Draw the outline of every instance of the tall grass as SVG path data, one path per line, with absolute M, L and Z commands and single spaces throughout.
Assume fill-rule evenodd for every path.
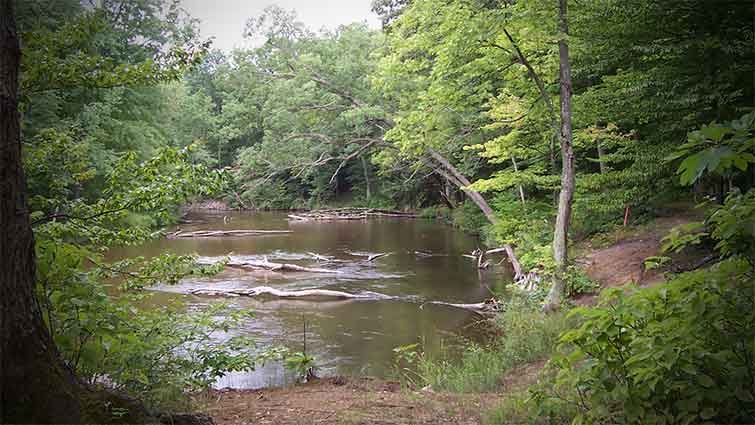
M 490 344 L 483 346 L 471 343 L 463 348 L 460 361 L 451 359 L 447 352 L 438 356 L 421 354 L 416 357 L 416 375 L 412 373 L 412 382 L 418 385 L 431 385 L 433 389 L 457 392 L 480 392 L 501 389 L 503 376 L 517 366 L 549 357 L 555 349 L 558 335 L 568 327 L 563 314 L 554 314 L 546 315 L 540 312 L 538 308 L 524 301 L 512 301 L 506 310 L 497 317 L 495 323 L 500 335 Z

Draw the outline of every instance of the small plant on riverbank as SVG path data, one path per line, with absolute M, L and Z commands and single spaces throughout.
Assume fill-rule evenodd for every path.
M 288 370 L 294 373 L 298 381 L 305 383 L 317 377 L 315 370 L 316 370 L 315 363 L 315 358 L 303 352 L 288 352 L 283 357 L 284 367 Z

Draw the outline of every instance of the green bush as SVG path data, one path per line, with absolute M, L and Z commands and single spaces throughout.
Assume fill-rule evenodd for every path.
M 451 221 L 453 225 L 462 231 L 467 233 L 476 235 L 483 234 L 489 223 L 487 219 L 478 207 L 472 202 L 467 200 L 455 209 L 451 210 Z
M 549 365 L 550 379 L 531 390 L 538 415 L 545 417 L 561 416 L 572 411 L 576 422 L 599 423 L 752 423 L 755 419 L 755 375 L 753 364 L 755 353 L 753 270 L 750 264 L 740 259 L 730 259 L 719 264 L 713 269 L 682 274 L 662 286 L 640 290 L 628 297 L 619 288 L 607 291 L 600 307 L 574 309 L 570 315 L 582 318 L 581 326 L 563 334 L 559 339 L 564 347 L 570 349 L 567 355 L 553 357 Z

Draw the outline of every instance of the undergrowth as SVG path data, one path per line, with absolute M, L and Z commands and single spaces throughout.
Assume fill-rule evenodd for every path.
M 442 350 L 438 356 L 423 352 L 418 344 L 395 348 L 397 356 L 396 368 L 402 381 L 406 384 L 418 387 L 430 385 L 433 389 L 464 393 L 488 391 L 500 389 L 504 375 L 517 366 L 545 358 L 552 354 L 559 334 L 568 326 L 563 314 L 544 315 L 536 305 L 526 300 L 514 299 L 508 303 L 506 310 L 494 319 L 494 325 L 499 336 L 487 345 L 471 343 L 463 347 L 460 359 L 454 356 L 449 348 Z

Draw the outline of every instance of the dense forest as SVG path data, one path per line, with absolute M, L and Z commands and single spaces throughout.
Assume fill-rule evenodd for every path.
M 172 307 L 136 313 L 150 285 L 217 273 L 224 265 L 198 264 L 196 256 L 172 254 L 109 261 L 108 250 L 162 237 L 188 204 L 212 199 L 242 210 L 304 210 L 355 207 L 416 213 L 474 233 L 487 248 L 504 247 L 514 268 L 513 296 L 491 322 L 501 333 L 490 346 L 469 348 L 458 362 L 438 362 L 400 347 L 403 360 L 422 363 L 411 384 L 461 392 L 495 390 L 494 375 L 522 363 L 549 358 L 537 384 L 520 393 L 506 395 L 488 419 L 493 423 L 750 423 L 755 421 L 755 145 L 753 4 L 747 1 L 671 0 L 373 0 L 373 10 L 383 21 L 379 31 L 359 22 L 317 32 L 301 23 L 294 12 L 273 5 L 248 20 L 244 34 L 253 47 L 226 52 L 214 49 L 179 3 L 159 0 L 0 0 L 0 204 L 0 297 L 2 301 L 2 423 L 146 423 L 187 404 L 187 395 L 208 389 L 217 377 L 275 358 L 306 366 L 308 356 L 278 348 L 252 353 L 244 336 L 219 343 L 208 338 L 214 330 L 231 328 L 248 313 L 217 316 L 222 304 L 197 314 Z M 641 268 L 669 271 L 657 286 L 604 289 L 595 305 L 574 307 L 574 299 L 597 288 L 573 256 L 572 245 L 628 227 L 644 225 L 671 208 L 696 216 L 663 239 L 661 254 L 646 259 Z M 694 267 L 674 267 L 678 253 L 703 252 Z

